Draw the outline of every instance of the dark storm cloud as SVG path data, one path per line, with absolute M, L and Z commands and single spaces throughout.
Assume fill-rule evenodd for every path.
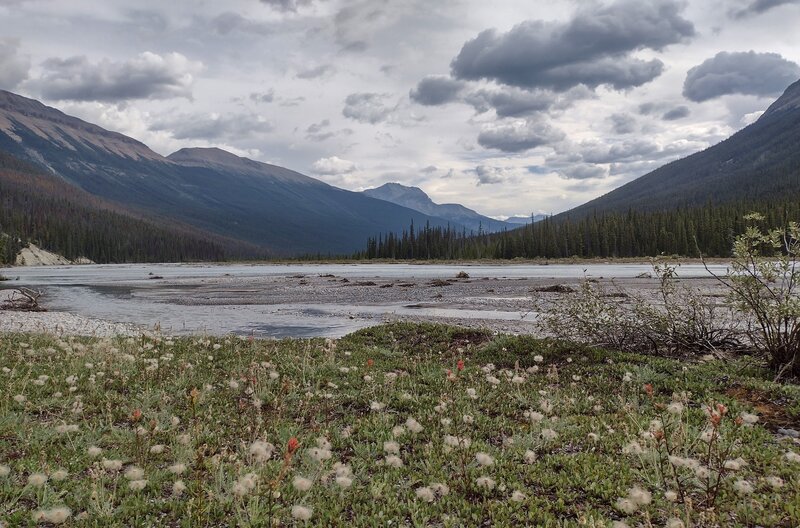
M 333 71 L 333 66 L 329 64 L 321 64 L 321 65 L 300 71 L 295 76 L 300 79 L 312 79 L 316 78 L 321 77 Z
M 427 76 L 420 81 L 415 89 L 411 90 L 409 95 L 412 100 L 422 105 L 430 106 L 448 103 L 457 100 L 459 94 L 466 84 L 461 81 L 455 80 L 446 76 Z
M 682 119 L 690 115 L 690 111 L 688 107 L 683 105 L 670 109 L 662 115 L 662 119 L 666 121 L 670 121 Z
M 164 119 L 157 121 L 151 125 L 150 129 L 154 131 L 167 131 L 174 139 L 236 140 L 240 140 L 258 136 L 274 130 L 272 123 L 250 113 L 233 114 L 227 113 L 223 115 L 195 114 L 185 114 Z
M 475 167 L 474 171 L 477 177 L 477 186 L 506 183 L 514 179 L 513 175 L 506 168 L 483 165 L 480 165 Z
M 42 77 L 28 83 L 46 99 L 61 100 L 115 102 L 136 99 L 165 99 L 179 97 L 191 98 L 192 76 L 203 68 L 201 63 L 191 61 L 179 53 L 161 55 L 145 52 L 129 60 L 117 62 L 105 59 L 93 64 L 84 56 L 63 59 L 51 58 L 42 63 Z
M 560 169 L 558 173 L 563 179 L 582 180 L 604 178 L 607 176 L 607 169 L 601 166 L 585 164 L 579 164 Z
M 537 147 L 556 143 L 564 139 L 564 133 L 545 122 L 527 120 L 519 122 L 490 126 L 481 131 L 478 137 L 478 142 L 482 147 L 495 149 L 505 152 L 523 152 Z
M 385 102 L 388 97 L 386 94 L 374 93 L 354 93 L 347 96 L 342 113 L 344 116 L 363 123 L 377 124 L 376 123 L 386 120 L 393 110 L 393 108 L 386 105 Z
M 0 38 L 0 89 L 14 90 L 21 82 L 27 79 L 30 66 L 29 60 L 19 54 L 19 49 L 20 43 L 18 39 Z
M 473 106 L 478 114 L 494 109 L 498 117 L 518 117 L 530 115 L 548 110 L 556 101 L 556 97 L 552 92 L 541 90 L 532 91 L 520 90 L 513 87 L 499 90 L 478 90 L 469 94 L 463 100 Z
M 623 0 L 608 6 L 598 6 L 578 12 L 573 19 L 565 23 L 525 21 L 504 34 L 492 29 L 484 31 L 466 43 L 451 64 L 452 76 L 466 80 L 490 79 L 505 84 L 525 88 L 547 88 L 563 91 L 581 84 L 594 88 L 600 85 L 607 85 L 619 89 L 634 87 L 652 80 L 662 72 L 664 64 L 656 59 L 648 61 L 632 57 L 631 52 L 644 49 L 660 50 L 669 45 L 683 41 L 695 34 L 694 25 L 680 15 L 682 4 L 675 1 L 638 2 L 631 0 Z
M 618 134 L 629 134 L 635 132 L 637 122 L 635 117 L 626 113 L 618 113 L 610 115 L 608 119 L 611 123 L 612 130 Z
M 293 12 L 297 11 L 299 7 L 309 6 L 314 0 L 260 0 L 262 4 L 264 4 L 278 11 L 288 11 Z
M 721 52 L 689 70 L 683 86 L 683 95 L 692 101 L 699 102 L 730 94 L 753 95 L 763 97 L 780 95 L 786 88 L 800 77 L 800 66 L 776 53 L 758 53 L 750 51 L 748 52 Z
M 275 96 L 274 89 L 270 88 L 267 92 L 254 92 L 249 95 L 250 100 L 256 103 L 271 103 L 275 100 Z
M 800 3 L 800 0 L 752 0 L 747 6 L 740 9 L 733 9 L 728 13 L 734 18 L 741 19 L 760 14 L 779 6 L 789 4 L 796 4 Z

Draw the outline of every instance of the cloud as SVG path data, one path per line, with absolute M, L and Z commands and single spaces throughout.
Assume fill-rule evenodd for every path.
M 776 53 L 758 53 L 750 51 L 748 52 L 721 52 L 689 70 L 683 86 L 683 95 L 691 101 L 702 102 L 725 95 L 734 94 L 753 95 L 761 97 L 767 97 L 779 95 L 800 76 L 800 66 Z
M 477 185 L 492 185 L 504 183 L 515 180 L 514 175 L 506 168 L 483 165 L 475 166 L 474 172 L 477 174 Z
M 640 2 L 632 0 L 622 0 L 607 6 L 594 5 L 577 13 L 573 19 L 565 23 L 525 21 L 504 34 L 492 29 L 481 32 L 477 37 L 465 43 L 451 63 L 451 72 L 454 78 L 466 80 L 489 79 L 503 84 L 525 88 L 548 88 L 561 92 L 582 84 L 592 88 L 602 85 L 623 89 L 642 85 L 660 75 L 664 66 L 659 59 L 645 60 L 631 56 L 633 52 L 645 49 L 660 50 L 669 45 L 681 42 L 695 34 L 694 25 L 680 15 L 682 3 L 670 0 L 658 0 L 654 2 Z
M 239 140 L 257 136 L 271 131 L 275 128 L 272 123 L 256 115 L 249 113 L 234 114 L 226 113 L 224 114 L 184 114 L 166 119 L 159 120 L 150 125 L 150 130 L 157 131 L 167 131 L 174 139 Z
M 314 173 L 325 175 L 339 175 L 351 173 L 357 170 L 357 165 L 350 161 L 333 156 L 326 158 L 322 158 L 316 161 L 312 164 L 311 168 Z
M 466 84 L 461 81 L 455 80 L 446 76 L 427 76 L 420 81 L 415 89 L 411 90 L 409 95 L 412 101 L 428 106 L 440 105 L 457 100 L 459 94 Z
M 19 55 L 19 47 L 20 43 L 18 39 L 6 38 L 0 38 L 0 89 L 14 89 L 23 81 L 27 79 L 30 66 L 30 61 L 26 58 Z
M 529 120 L 520 120 L 509 123 L 504 123 L 488 126 L 481 131 L 478 137 L 478 143 L 485 148 L 491 148 L 506 152 L 523 152 L 533 148 L 558 142 L 565 138 L 564 133 L 545 122 Z
M 464 101 L 473 106 L 478 113 L 482 113 L 494 108 L 498 117 L 523 117 L 548 110 L 556 101 L 556 97 L 552 92 L 540 90 L 529 91 L 512 88 L 497 90 L 478 90 L 466 96 Z
M 565 179 L 576 180 L 582 180 L 604 178 L 608 175 L 608 170 L 602 166 L 586 164 L 579 164 L 560 169 L 558 172 L 559 176 Z
M 796 4 L 800 3 L 800 0 L 752 0 L 746 7 L 729 11 L 729 15 L 733 18 L 740 19 L 758 15 L 779 6 L 789 4 Z
M 328 64 L 324 64 L 300 71 L 295 76 L 300 79 L 312 79 L 324 76 L 328 73 L 333 71 L 333 66 Z
M 670 121 L 682 119 L 687 117 L 690 115 L 690 111 L 688 107 L 683 105 L 670 109 L 662 115 L 662 119 L 666 121 Z
M 145 52 L 129 60 L 117 62 L 105 59 L 93 64 L 84 55 L 65 59 L 54 58 L 48 59 L 42 64 L 43 72 L 42 76 L 29 83 L 47 99 L 58 100 L 115 102 L 137 99 L 166 99 L 180 97 L 191 98 L 194 75 L 202 70 L 202 63 L 189 60 L 181 53 L 170 53 L 162 55 L 149 52 Z
M 262 4 L 264 4 L 278 11 L 287 12 L 296 12 L 300 7 L 304 7 L 313 3 L 313 0 L 260 0 Z
M 234 12 L 224 12 L 210 20 L 211 28 L 219 35 L 227 35 L 235 31 L 239 31 L 256 34 L 268 34 L 272 28 L 269 25 L 246 18 L 239 14 Z
M 274 101 L 275 97 L 274 89 L 270 88 L 267 92 L 254 92 L 249 95 L 250 100 L 256 103 L 270 103 Z
M 383 102 L 388 98 L 388 94 L 370 93 L 354 93 L 347 96 L 345 100 L 345 106 L 342 112 L 344 116 L 363 123 L 368 123 L 375 124 L 384 120 L 390 115 L 394 108 L 386 106 Z
M 635 117 L 626 113 L 616 113 L 611 115 L 608 119 L 611 123 L 612 129 L 616 134 L 629 134 L 635 132 L 637 122 Z

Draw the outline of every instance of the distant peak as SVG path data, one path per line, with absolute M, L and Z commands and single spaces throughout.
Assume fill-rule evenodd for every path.
M 187 148 L 183 148 L 167 156 L 169 160 L 179 164 L 202 165 L 209 165 L 242 168 L 258 168 L 261 164 L 253 160 L 239 156 L 219 148 L 213 147 L 206 148 L 198 147 L 191 147 Z
M 417 187 L 409 186 L 394 182 L 388 182 L 376 188 L 364 191 L 366 195 L 379 196 L 384 196 L 412 198 L 423 200 L 430 200 L 429 196 L 421 189 Z
M 799 80 L 788 87 L 784 92 L 764 113 L 761 117 L 762 120 L 765 116 L 774 114 L 778 112 L 789 110 L 800 109 L 800 80 Z

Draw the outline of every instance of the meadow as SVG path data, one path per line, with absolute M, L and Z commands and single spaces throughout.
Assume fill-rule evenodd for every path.
M 327 526 L 653 526 L 800 526 L 800 441 L 790 436 L 800 422 L 800 386 L 774 383 L 763 359 L 751 356 L 652 357 L 538 339 L 436 325 L 398 323 L 362 330 L 338 340 L 256 340 L 238 337 L 153 337 L 102 339 L 5 334 L 0 339 L 0 525 L 5 526 Z

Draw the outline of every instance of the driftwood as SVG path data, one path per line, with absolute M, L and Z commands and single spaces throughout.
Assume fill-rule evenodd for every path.
M 9 297 L 0 304 L 0 309 L 5 310 L 19 311 L 40 312 L 47 310 L 40 306 L 38 301 L 44 292 L 23 287 L 19 287 L 14 289 Z

